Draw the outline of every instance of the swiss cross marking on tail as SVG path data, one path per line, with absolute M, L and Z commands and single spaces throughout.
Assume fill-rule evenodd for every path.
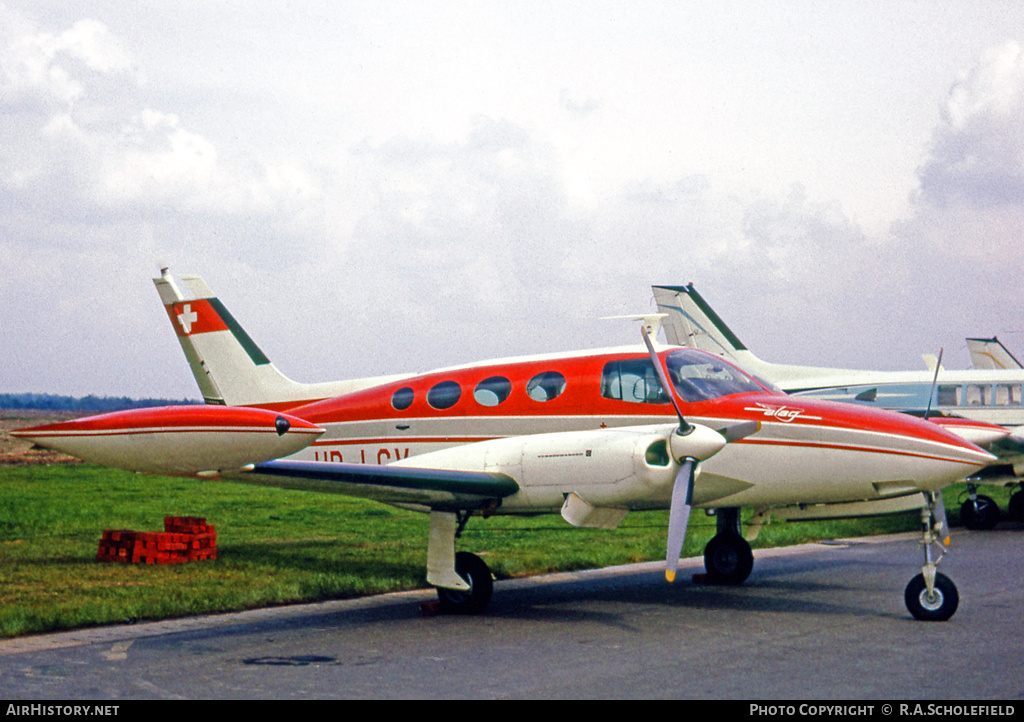
M 185 304 L 182 310 L 182 313 L 178 314 L 177 318 L 183 329 L 186 334 L 191 333 L 192 324 L 198 320 L 198 314 L 192 310 L 190 304 Z

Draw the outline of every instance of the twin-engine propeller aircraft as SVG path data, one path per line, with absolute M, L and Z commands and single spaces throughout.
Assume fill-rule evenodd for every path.
M 734 362 L 796 397 L 840 401 L 925 416 L 994 453 L 1000 460 L 968 480 L 968 494 L 960 509 L 961 520 L 970 529 L 991 529 L 999 521 L 999 508 L 990 497 L 977 494 L 977 483 L 1019 487 L 1011 498 L 1007 514 L 1014 520 L 1024 519 L 1024 368 L 997 339 L 966 339 L 975 369 L 952 370 L 942 367 L 941 357 L 926 356 L 927 369 L 893 372 L 800 366 L 765 362 L 749 351 L 691 284 L 686 286 L 652 286 L 659 311 L 666 314 L 663 326 L 669 343 L 706 350 Z
M 192 298 L 186 298 L 166 271 L 154 282 L 208 405 L 134 410 L 21 430 L 16 435 L 100 464 L 140 471 L 195 475 L 350 494 L 430 513 L 426 577 L 449 612 L 480 613 L 492 595 L 492 573 L 478 556 L 454 550 L 461 531 L 471 516 L 557 513 L 574 526 L 612 529 L 632 510 L 670 508 L 665 571 L 673 579 L 692 507 L 716 512 L 718 531 L 703 553 L 711 582 L 738 584 L 747 578 L 754 563 L 749 543 L 741 534 L 739 507 L 754 507 L 751 539 L 772 509 L 856 508 L 865 502 L 922 508 L 925 564 L 904 592 L 908 609 L 919 619 L 949 619 L 959 603 L 955 584 L 935 570 L 947 538 L 939 489 L 987 465 L 992 455 L 934 424 L 904 415 L 817 400 L 794 400 L 720 358 L 696 349 L 654 346 L 658 317 L 642 318 L 643 346 L 489 361 L 433 371 L 328 384 L 299 384 L 281 375 L 199 277 L 183 276 Z

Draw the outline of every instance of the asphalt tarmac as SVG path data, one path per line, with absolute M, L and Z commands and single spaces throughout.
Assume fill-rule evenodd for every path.
M 477 617 L 430 615 L 420 608 L 437 597 L 428 591 L 155 623 L 147 623 L 0 641 L 0 696 L 5 700 L 253 699 L 479 699 L 502 698 L 557 699 L 664 698 L 770 700 L 1024 700 L 1024 527 L 1004 524 L 990 532 L 955 531 L 951 550 L 939 566 L 960 588 L 960 609 L 948 623 L 913 621 L 903 603 L 903 589 L 922 563 L 916 534 L 755 551 L 754 573 L 741 587 L 717 587 L 694 582 L 691 575 L 703 571 L 700 559 L 684 560 L 675 584 L 665 582 L 660 563 L 499 582 L 487 614 Z

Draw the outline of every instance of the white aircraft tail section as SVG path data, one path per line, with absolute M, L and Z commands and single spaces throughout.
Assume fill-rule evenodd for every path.
M 668 344 L 696 348 L 725 357 L 756 374 L 764 374 L 766 369 L 775 366 L 756 357 L 729 328 L 695 289 L 692 283 L 685 286 L 651 286 L 659 312 L 666 314 L 662 322 Z
M 828 377 L 841 370 L 824 368 L 796 366 L 773 363 L 762 360 L 747 348 L 696 290 L 692 283 L 685 286 L 652 286 L 659 312 L 667 314 L 662 323 L 669 344 L 696 348 L 725 357 L 756 375 L 777 384 L 788 392 L 814 386 L 808 379 L 814 380 L 820 377 Z
M 339 395 L 384 383 L 388 378 L 309 384 L 295 382 L 279 371 L 238 323 L 200 277 L 192 275 L 181 275 L 181 281 L 192 294 L 187 299 L 164 268 L 160 277 L 153 280 L 206 403 L 234 406 L 270 406 L 285 408 Z
M 1013 369 L 1019 369 L 1024 367 L 1005 347 L 995 336 L 990 339 L 972 338 L 966 339 L 974 368 L 986 370 Z
M 672 286 L 652 286 L 655 298 L 659 311 L 668 315 L 661 323 L 666 332 L 666 341 L 672 345 L 693 347 L 724 356 L 734 357 L 737 352 L 746 351 L 746 347 L 725 324 L 697 292 L 691 283 L 684 287 Z

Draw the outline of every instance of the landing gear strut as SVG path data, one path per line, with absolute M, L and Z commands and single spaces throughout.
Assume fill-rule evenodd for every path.
M 454 552 L 455 540 L 461 533 L 469 517 L 468 511 L 451 512 L 436 510 L 430 513 L 430 532 L 428 548 L 427 581 L 437 588 L 441 610 L 447 613 L 466 614 L 478 614 L 484 611 L 491 599 L 493 590 L 493 580 L 489 567 L 477 556 L 467 552 Z
M 738 585 L 747 579 L 753 568 L 753 557 L 750 545 L 740 534 L 739 508 L 723 508 L 717 510 L 716 516 L 717 526 L 717 533 L 707 544 L 704 551 L 704 561 L 708 581 L 715 584 Z
M 924 621 L 946 621 L 956 612 L 959 601 L 958 591 L 954 583 L 946 576 L 937 572 L 936 567 L 946 551 L 948 539 L 944 509 L 938 492 L 926 493 L 927 503 L 922 509 L 921 514 L 923 530 L 922 545 L 924 549 L 925 563 L 920 574 L 911 579 L 905 590 L 905 602 L 909 611 L 916 619 Z M 939 550 L 938 558 L 933 558 L 933 545 Z

